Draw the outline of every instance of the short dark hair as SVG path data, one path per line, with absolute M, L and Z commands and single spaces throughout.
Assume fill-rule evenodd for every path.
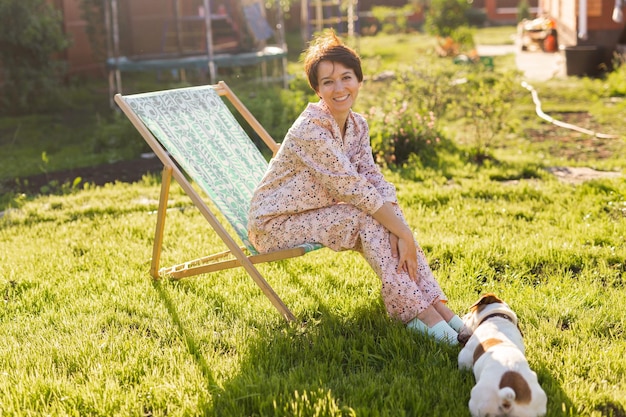
M 320 62 L 324 61 L 337 62 L 353 70 L 359 82 L 363 82 L 363 74 L 359 55 L 352 49 L 346 46 L 337 36 L 333 30 L 328 30 L 323 32 L 312 41 L 305 52 L 304 59 L 304 69 L 308 79 L 308 83 L 314 91 L 318 91 L 318 67 Z

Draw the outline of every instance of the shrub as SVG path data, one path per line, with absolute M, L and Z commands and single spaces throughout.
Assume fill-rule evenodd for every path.
M 69 45 L 69 39 L 63 34 L 60 13 L 43 0 L 3 0 L 0 4 L 0 62 L 2 62 L 2 72 L 1 77 L 3 82 L 0 86 L 0 109 L 10 114 L 39 110 L 50 106 L 50 100 L 55 98 L 66 66 L 58 57 L 51 59 L 54 54 L 62 51 Z
M 614 70 L 607 75 L 606 83 L 609 96 L 616 97 L 622 97 L 626 96 L 626 62 L 621 62 L 616 58 L 614 66 Z
M 466 13 L 469 25 L 472 26 L 480 27 L 484 26 L 487 21 L 487 16 L 486 11 L 474 8 L 469 8 Z
M 498 134 L 506 130 L 511 119 L 511 113 L 512 105 L 521 92 L 517 85 L 514 73 L 507 73 L 491 74 L 479 70 L 474 73 L 469 74 L 465 81 L 457 85 L 458 92 L 457 99 L 449 108 L 450 116 L 456 116 L 468 128 L 466 140 L 470 143 L 470 160 L 480 164 L 486 159 L 490 159 L 494 141 Z
M 414 105 L 408 101 L 398 102 L 392 99 L 386 107 L 371 107 L 366 115 L 369 123 L 372 148 L 375 157 L 378 163 L 385 166 L 393 165 L 400 166 L 408 160 L 411 155 L 427 158 L 433 156 L 434 149 L 441 140 L 440 135 L 436 127 L 437 119 L 432 111 L 422 114 L 415 110 Z
M 468 26 L 468 12 L 470 5 L 467 0 L 432 0 L 426 14 L 425 26 L 428 33 L 435 36 L 444 37 L 453 36 L 454 30 L 462 26 Z
M 150 149 L 146 142 L 143 140 L 127 118 L 118 112 L 113 112 L 111 118 L 103 118 L 96 114 L 96 127 L 93 131 L 91 138 L 91 148 L 94 154 L 102 154 L 106 153 L 110 155 L 110 159 L 117 160 L 131 159 L 143 152 L 148 152 Z
M 386 6 L 373 6 L 371 11 L 373 16 L 379 23 L 384 33 L 402 33 L 408 31 L 408 17 L 415 9 L 414 5 L 408 4 L 401 8 Z

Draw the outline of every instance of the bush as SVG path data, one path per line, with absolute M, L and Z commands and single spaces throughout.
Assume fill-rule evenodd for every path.
M 2 73 L 0 78 L 3 82 L 0 86 L 0 109 L 9 114 L 14 114 L 45 109 L 56 96 L 65 68 L 64 63 L 56 57 L 51 59 L 54 54 L 62 51 L 70 44 L 62 29 L 60 13 L 43 0 L 1 0 L 0 5 L 0 62 L 2 62 Z
M 611 97 L 626 97 L 626 62 L 621 62 L 616 58 L 614 66 L 614 70 L 607 75 L 606 83 L 608 95 Z
M 151 151 L 146 142 L 143 140 L 127 118 L 118 112 L 113 112 L 110 118 L 106 118 L 96 115 L 96 127 L 93 131 L 91 138 L 91 149 L 94 154 L 109 154 L 111 160 L 122 160 L 135 158 L 141 153 Z
M 480 27 L 484 26 L 487 21 L 487 13 L 483 10 L 473 8 L 469 8 L 466 13 L 467 18 L 470 26 Z
M 436 126 L 437 119 L 432 111 L 421 115 L 409 101 L 398 102 L 394 99 L 389 103 L 390 109 L 382 107 L 372 107 L 366 115 L 369 123 L 372 149 L 378 163 L 384 166 L 394 165 L 399 166 L 408 161 L 410 156 L 414 155 L 421 159 L 431 159 L 435 153 L 435 147 L 442 141 Z
M 388 34 L 397 33 L 403 33 L 408 32 L 408 16 L 414 11 L 415 7 L 409 4 L 400 8 L 387 6 L 373 6 L 371 12 L 374 17 L 382 28 L 383 32 Z
M 399 73 L 389 85 L 378 84 L 371 87 L 374 91 L 368 95 L 363 95 L 361 99 L 366 110 L 362 111 L 368 120 L 373 152 L 379 164 L 401 166 L 411 160 L 411 155 L 424 166 L 436 164 L 437 151 L 449 142 L 440 133 L 438 126 L 440 117 L 452 101 L 453 87 L 449 80 L 454 79 L 457 68 L 448 61 L 435 60 L 418 68 L 409 68 Z M 381 101 L 379 94 L 384 90 L 385 100 Z
M 460 27 L 469 25 L 468 16 L 468 12 L 470 5 L 467 0 L 432 0 L 426 14 L 425 28 L 429 34 L 440 37 L 445 37 L 452 36 L 455 30 Z
M 511 120 L 511 112 L 513 103 L 522 92 L 517 86 L 514 72 L 495 74 L 478 70 L 467 75 L 464 81 L 456 86 L 458 94 L 457 99 L 448 109 L 450 116 L 462 121 L 467 128 L 465 140 L 470 144 L 469 152 L 471 161 L 480 164 L 492 157 L 494 141 L 498 135 L 507 129 Z

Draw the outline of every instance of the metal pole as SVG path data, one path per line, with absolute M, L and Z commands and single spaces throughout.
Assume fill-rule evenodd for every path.
M 175 22 L 176 38 L 176 45 L 178 54 L 183 54 L 183 44 L 181 30 L 182 30 L 181 26 L 180 13 L 180 5 L 178 0 L 174 0 L 173 6 L 174 10 L 173 10 Z
M 112 31 L 111 27 L 111 23 L 110 0 L 102 0 L 103 5 L 104 9 L 104 18 L 106 42 L 106 59 L 105 63 L 107 67 L 108 73 L 108 81 L 109 97 L 110 107 L 113 108 L 114 106 L 114 100 L 115 88 L 113 78 L 114 70 L 109 67 L 109 60 L 113 58 L 113 55 L 111 41 Z
M 302 39 L 305 44 L 309 41 L 310 35 L 310 31 L 309 0 L 301 0 L 301 33 Z
M 347 16 L 347 28 L 348 36 L 352 38 L 353 37 L 355 32 L 354 25 L 355 18 L 354 13 L 354 7 L 355 1 L 350 0 L 348 5 Z
M 316 29 L 319 33 L 323 28 L 324 22 L 324 14 L 321 0 L 315 0 L 316 16 Z
M 115 75 L 116 93 L 122 93 L 121 74 L 119 68 L 120 47 L 119 30 L 119 22 L 118 7 L 117 0 L 111 0 L 112 25 L 113 33 L 113 51 L 115 59 Z
M 288 89 L 287 70 L 287 63 L 288 65 L 286 54 L 287 50 L 286 35 L 285 37 L 284 18 L 283 12 L 280 0 L 276 0 L 275 5 L 277 8 L 277 25 L 278 35 L 279 39 L 277 41 L 278 45 L 285 51 L 285 55 L 282 59 L 282 71 L 283 87 Z
M 213 58 L 213 49 L 212 28 L 211 15 L 210 0 L 203 0 L 204 9 L 205 27 L 206 45 L 208 61 L 210 83 L 213 84 L 215 83 L 216 74 L 216 70 L 215 65 Z

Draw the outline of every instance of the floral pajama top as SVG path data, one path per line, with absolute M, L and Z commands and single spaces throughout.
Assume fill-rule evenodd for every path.
M 419 283 L 412 282 L 406 273 L 396 273 L 397 261 L 392 257 L 388 231 L 370 216 L 386 202 L 394 203 L 397 213 L 404 219 L 398 206 L 395 186 L 387 182 L 373 159 L 367 122 L 360 114 L 351 111 L 348 117 L 344 136 L 324 101 L 310 103 L 289 130 L 276 156 L 271 160 L 267 171 L 254 193 L 251 203 L 248 226 L 250 242 L 261 252 L 292 247 L 302 243 L 320 243 L 334 250 L 354 249 L 362 253 L 382 281 L 382 296 L 389 314 L 407 322 L 438 299 L 446 299 L 428 266 L 422 250 L 418 247 Z

